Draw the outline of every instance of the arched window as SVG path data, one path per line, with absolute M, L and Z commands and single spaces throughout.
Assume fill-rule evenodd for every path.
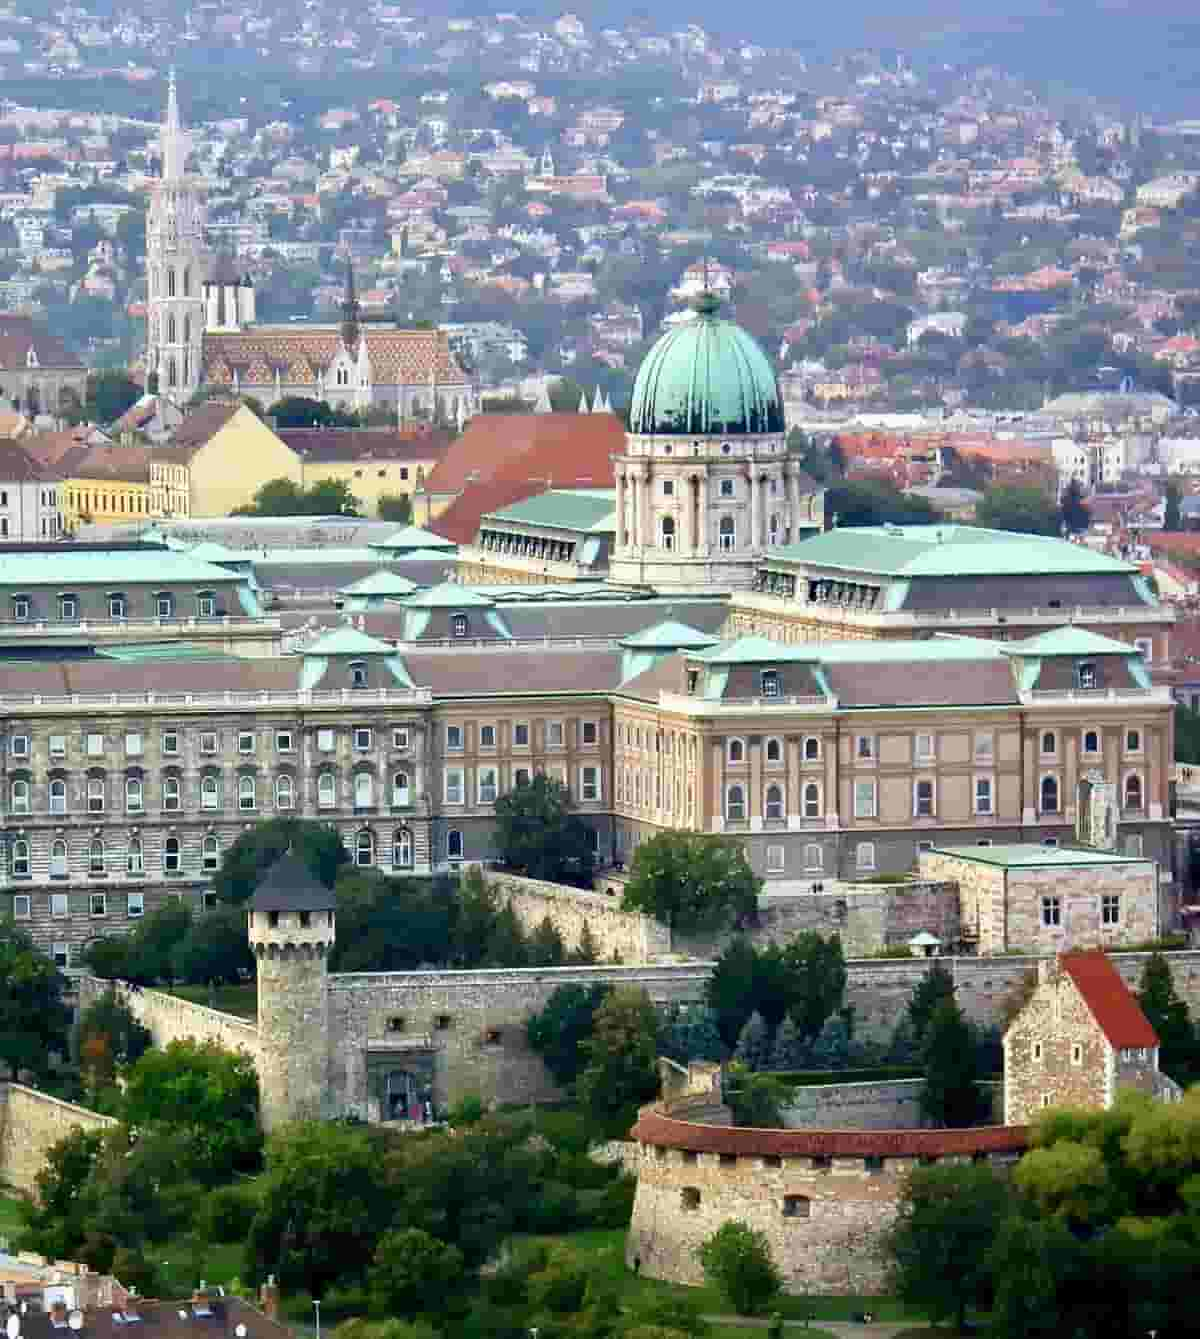
M 674 518 L 670 516 L 663 516 L 660 521 L 660 541 L 662 549 L 670 551 L 674 549 L 675 545 L 676 528 Z
M 374 837 L 370 830 L 364 829 L 357 834 L 355 845 L 355 864 L 361 867 L 366 867 L 374 864 Z
M 803 756 L 805 761 L 818 761 L 821 756 L 821 743 L 819 738 L 815 737 L 805 737 L 803 745 Z
M 220 808 L 220 777 L 211 774 L 203 777 L 201 781 L 201 810 L 216 810 Z
M 784 814 L 783 790 L 781 786 L 772 784 L 766 788 L 765 799 L 765 818 L 770 819 L 782 819 Z
M 398 807 L 407 806 L 410 802 L 410 784 L 408 772 L 400 771 L 394 774 L 392 780 L 392 805 Z
M 89 844 L 88 865 L 88 871 L 90 875 L 103 875 L 106 871 L 106 858 L 104 842 L 99 838 L 93 838 Z
M 202 869 L 207 872 L 216 871 L 219 867 L 220 860 L 219 843 L 218 838 L 214 835 L 208 835 L 203 838 L 202 845 Z
M 1042 733 L 1041 746 L 1041 752 L 1043 756 L 1054 756 L 1057 751 L 1057 742 L 1055 733 L 1052 731 L 1047 731 Z
M 49 873 L 51 878 L 65 878 L 68 874 L 68 859 L 66 842 L 60 839 L 53 842 L 50 849 Z
M 469 618 L 464 614 L 456 614 L 452 616 L 451 625 L 452 636 L 456 638 L 464 638 L 468 636 L 469 630 Z
M 728 551 L 733 550 L 736 545 L 736 532 L 734 519 L 728 515 L 720 518 L 718 530 L 720 549 Z
M 768 764 L 777 764 L 783 762 L 783 747 L 782 740 L 775 737 L 767 738 L 766 745 L 766 760 Z
M 164 840 L 162 860 L 164 874 L 178 874 L 181 869 L 181 850 L 179 838 L 170 836 Z
M 745 791 L 743 785 L 735 783 L 730 785 L 727 789 L 726 800 L 726 819 L 733 821 L 740 821 L 745 819 Z
M 168 811 L 176 811 L 180 809 L 180 782 L 177 777 L 169 776 L 164 779 L 162 796 L 163 802 L 163 810 Z
M 65 780 L 55 779 L 50 782 L 49 789 L 49 813 L 54 814 L 65 814 L 67 810 L 67 786 Z
M 1085 754 L 1098 754 L 1100 750 L 1099 747 L 1099 736 L 1097 731 L 1093 730 L 1089 730 L 1084 733 L 1083 750 Z
M 406 868 L 412 866 L 413 860 L 412 833 L 406 828 L 396 829 L 393 840 L 393 866 L 399 868 Z
M 173 387 L 177 384 L 176 369 L 176 364 L 173 357 L 168 357 L 166 364 L 166 383 L 168 387 Z
M 238 808 L 242 811 L 254 810 L 256 806 L 256 787 L 255 778 L 251 776 L 241 776 L 238 780 Z
M 803 792 L 803 814 L 805 818 L 812 819 L 820 817 L 821 806 L 820 789 L 817 783 L 811 782 L 805 785 Z
M 464 840 L 462 830 L 450 829 L 447 833 L 447 859 L 453 861 L 462 859 L 464 854 Z
M 166 323 L 166 343 L 175 345 L 177 333 L 176 319 L 173 313 L 168 315 Z
M 183 319 L 183 340 L 185 344 L 190 343 L 190 328 L 191 324 L 189 315 L 185 315 Z
M 779 516 L 776 514 L 771 514 L 768 521 L 769 543 L 773 545 L 779 544 L 780 524 Z
M 135 836 L 130 838 L 127 849 L 127 858 L 126 862 L 127 872 L 132 875 L 141 875 L 144 871 L 144 865 L 143 846 L 141 840 Z
M 1125 791 L 1124 808 L 1131 810 L 1140 810 L 1142 806 L 1142 782 L 1139 774 L 1130 773 L 1125 780 Z
M 368 687 L 368 675 L 366 663 L 362 661 L 350 662 L 349 668 L 351 688 L 361 689 Z
M 13 814 L 30 814 L 30 785 L 29 781 L 22 779 L 12 781 L 10 789 L 10 807 Z
M 354 803 L 356 808 L 367 808 L 374 805 L 374 781 L 370 773 L 360 772 L 354 776 Z
M 167 283 L 167 297 L 176 297 L 176 274 L 174 268 L 168 268 L 166 273 Z
M 88 779 L 86 783 L 86 794 L 87 812 L 92 813 L 104 812 L 105 804 L 105 782 L 103 778 L 94 777 Z
M 743 762 L 745 755 L 745 748 L 744 741 L 737 738 L 729 739 L 727 753 L 729 762 L 734 764 Z
M 294 806 L 294 784 L 290 775 L 281 775 L 276 778 L 275 787 L 275 806 L 277 810 L 291 810 Z
M 1053 776 L 1044 776 L 1040 784 L 1040 806 L 1041 812 L 1051 814 L 1058 812 L 1059 804 L 1059 789 L 1057 779 Z
M 30 849 L 28 841 L 21 839 L 14 841 L 12 847 L 12 873 L 14 877 L 26 877 L 30 875 Z
M 336 776 L 331 772 L 322 772 L 318 778 L 318 808 L 331 808 L 336 806 Z

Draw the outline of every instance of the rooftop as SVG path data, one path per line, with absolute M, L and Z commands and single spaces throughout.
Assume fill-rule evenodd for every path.
M 304 656 L 333 656 L 379 654 L 392 655 L 395 650 L 394 646 L 348 626 L 344 626 L 327 632 L 303 648 Z
M 237 579 L 228 569 L 193 558 L 190 554 L 157 548 L 77 551 L 70 545 L 56 552 L 19 553 L 7 552 L 0 555 L 0 583 L 12 587 L 26 587 L 104 584 L 115 589 L 126 583 L 141 583 L 168 586 L 175 583 L 228 583 Z
M 1006 644 L 1011 654 L 1023 656 L 1067 656 L 1106 655 L 1138 656 L 1140 652 L 1136 646 L 1099 635 L 1083 628 L 1072 626 L 1052 629 L 1020 641 Z
M 487 514 L 481 521 L 492 520 L 579 532 L 598 531 L 612 532 L 615 528 L 615 491 L 606 489 L 573 490 L 553 489 L 526 498 Z
M 1100 950 L 1063 953 L 1059 959 L 1060 967 L 1072 980 L 1110 1044 L 1117 1048 L 1153 1048 L 1159 1046 L 1159 1039 L 1135 996 L 1126 984 L 1109 957 Z
M 1093 849 L 1045 846 L 1037 843 L 1015 843 L 989 846 L 933 847 L 931 853 L 945 855 L 964 860 L 1008 869 L 1023 868 L 1059 868 L 1142 864 L 1149 863 L 1144 858 L 1125 856 Z
M 332 910 L 335 905 L 334 894 L 311 874 L 307 866 L 289 849 L 272 864 L 252 895 L 249 905 L 253 911 L 268 911 L 295 910 L 299 911 Z
M 383 538 L 370 540 L 370 547 L 378 549 L 432 549 L 447 550 L 455 547 L 454 543 L 431 531 L 414 525 L 410 525 L 396 529 Z

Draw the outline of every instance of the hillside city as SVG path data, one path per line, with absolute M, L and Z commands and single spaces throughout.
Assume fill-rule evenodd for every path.
M 1159 97 L 1140 73 L 1106 96 L 1092 55 L 1117 31 L 1100 17 L 1050 82 L 1043 52 L 1015 64 L 949 57 L 945 32 L 851 51 L 765 10 L 706 26 L 646 12 L 239 6 L 0 7 L 0 1315 L 8 1339 L 124 1339 L 138 1329 L 165 1339 L 652 1339 L 943 1337 L 1116 1339 L 1193 1334 L 1200 1132 L 1200 120 L 1188 117 L 1186 28 Z

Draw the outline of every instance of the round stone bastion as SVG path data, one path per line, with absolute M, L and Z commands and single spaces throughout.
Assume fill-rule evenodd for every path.
M 697 1248 L 724 1223 L 735 1219 L 764 1232 L 789 1293 L 870 1294 L 884 1289 L 886 1268 L 880 1250 L 881 1235 L 894 1219 L 904 1176 L 917 1165 L 987 1161 L 1002 1167 L 1014 1163 L 1028 1147 L 1028 1127 L 1007 1126 L 960 1129 L 865 1130 L 847 1129 L 773 1129 L 734 1127 L 713 1095 L 693 1093 L 642 1108 L 630 1137 L 636 1144 L 637 1188 L 626 1249 L 627 1265 L 650 1277 L 693 1286 L 704 1281 Z

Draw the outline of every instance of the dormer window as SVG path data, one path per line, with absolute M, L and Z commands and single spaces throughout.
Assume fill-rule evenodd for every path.
M 368 675 L 366 663 L 361 661 L 357 661 L 350 664 L 349 668 L 351 688 L 361 689 L 368 687 Z
M 761 672 L 760 680 L 761 696 L 773 698 L 780 696 L 781 688 L 780 676 L 777 669 L 766 669 Z
M 39 362 L 36 351 L 32 346 L 28 349 L 26 361 L 28 368 L 38 368 Z
M 453 615 L 451 619 L 451 633 L 454 638 L 466 638 L 469 633 L 469 619 L 467 615 L 460 613 Z
M 699 671 L 695 669 L 688 669 L 686 673 L 686 690 L 689 695 L 695 695 L 698 689 Z
M 1096 665 L 1091 662 L 1081 662 L 1077 668 L 1078 685 L 1081 690 L 1094 690 L 1097 686 L 1097 676 Z

